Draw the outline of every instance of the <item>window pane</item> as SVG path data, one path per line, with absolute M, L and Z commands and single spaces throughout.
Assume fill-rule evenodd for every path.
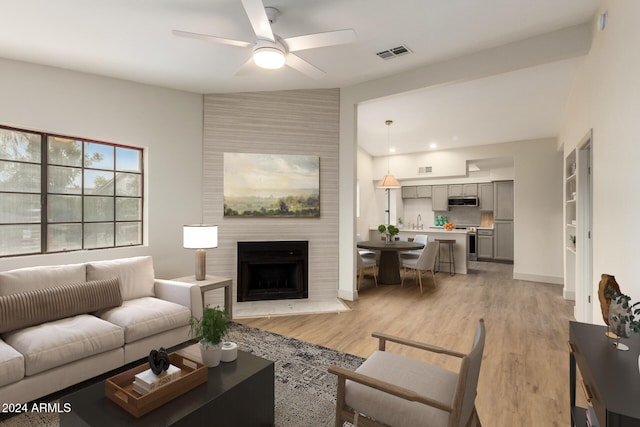
M 130 196 L 137 197 L 141 196 L 141 188 L 140 184 L 141 180 L 141 175 L 137 174 L 125 173 L 118 173 L 116 177 L 116 195 L 121 196 Z
M 47 209 L 48 223 L 63 222 L 82 222 L 82 196 L 58 196 L 51 195 L 48 199 Z
M 141 244 L 142 228 L 140 223 L 116 223 L 116 246 L 123 246 Z
M 84 184 L 85 188 L 85 194 L 106 195 L 114 195 L 114 184 L 113 182 L 114 176 L 113 172 L 98 171 L 90 170 L 85 170 L 85 180 Z
M 85 249 L 100 248 L 114 246 L 114 223 L 95 223 L 93 224 L 84 224 L 84 245 Z
M 85 222 L 102 221 L 114 221 L 114 198 L 108 197 L 85 197 L 84 210 L 84 218 Z
M 84 166 L 87 167 L 99 169 L 105 169 L 114 170 L 114 146 L 110 146 L 105 144 L 93 143 L 85 142 L 85 157 Z
M 48 137 L 48 163 L 51 164 L 82 167 L 82 142 L 74 140 L 57 137 Z
M 0 191 L 10 191 L 21 192 L 40 193 L 41 189 L 40 187 L 41 179 L 40 165 L 34 164 L 29 164 L 6 161 L 0 161 Z
M 141 220 L 141 199 L 116 198 L 116 221 L 132 221 Z
M 47 252 L 56 252 L 82 249 L 82 224 L 50 224 L 47 228 L 47 233 L 48 237 L 47 242 Z
M 82 184 L 82 169 L 78 168 L 65 167 L 49 166 L 48 169 L 48 191 L 51 193 L 76 194 L 81 194 Z
M 41 238 L 40 229 L 40 225 L 0 225 L 0 256 L 13 255 L 32 253 L 38 253 L 41 251 L 40 244 Z
M 32 194 L 14 194 L 0 193 L 0 223 L 8 224 L 9 223 L 40 223 L 41 209 L 40 195 Z
M 142 172 L 141 161 L 142 150 L 124 148 L 122 147 L 116 147 L 116 170 L 121 171 Z
M 0 159 L 39 163 L 41 159 L 41 135 L 31 133 L 4 129 L 0 128 Z

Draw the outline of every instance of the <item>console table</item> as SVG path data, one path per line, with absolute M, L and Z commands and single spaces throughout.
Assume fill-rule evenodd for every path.
M 629 338 L 620 340 L 630 347 L 630 351 L 619 351 L 613 345 L 611 340 L 605 334 L 607 327 L 571 321 L 569 330 L 570 362 L 570 389 L 571 423 L 572 427 L 582 427 L 586 425 L 586 408 L 576 407 L 576 366 L 582 377 L 582 388 L 588 402 L 592 405 L 600 427 L 640 427 L 640 406 L 637 401 L 640 394 L 640 376 L 638 359 L 640 352 L 640 336 L 634 334 Z

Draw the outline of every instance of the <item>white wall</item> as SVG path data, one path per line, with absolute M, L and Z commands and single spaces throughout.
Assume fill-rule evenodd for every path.
M 195 94 L 25 63 L 0 59 L 0 123 L 8 126 L 141 147 L 145 148 L 145 214 L 146 245 L 139 247 L 75 252 L 63 254 L 0 258 L 0 270 L 37 265 L 46 265 L 147 254 L 154 256 L 156 276 L 167 278 L 193 274 L 193 252 L 182 248 L 182 224 L 201 222 L 202 214 L 202 96 Z
M 561 284 L 563 279 L 563 200 L 562 152 L 557 149 L 557 141 L 553 139 L 538 140 L 488 145 L 461 149 L 393 156 L 391 162 L 391 172 L 404 184 L 414 185 L 418 184 L 433 185 L 458 182 L 479 182 L 503 179 L 514 179 L 514 278 Z M 467 161 L 506 157 L 513 159 L 512 176 L 505 170 L 498 170 L 495 178 L 492 173 L 482 179 L 460 178 L 466 173 Z M 387 157 L 378 157 L 373 159 L 372 176 L 381 176 L 387 171 Z M 417 174 L 418 166 L 433 165 L 432 178 L 419 180 Z M 368 221 L 375 223 L 375 216 Z M 359 222 L 364 222 L 367 218 L 361 218 Z M 424 223 L 428 220 L 422 215 Z
M 638 119 L 638 103 L 640 99 L 640 58 L 637 47 L 640 43 L 640 27 L 637 20 L 640 15 L 640 3 L 636 0 L 602 0 L 601 11 L 608 11 L 608 25 L 604 32 L 595 31 L 591 50 L 581 67 L 570 97 L 561 137 L 565 150 L 565 155 L 575 148 L 589 130 L 593 127 L 593 272 L 592 295 L 597 295 L 597 286 L 602 273 L 614 275 L 623 293 L 630 295 L 634 301 L 640 300 L 640 283 L 637 272 L 639 230 L 637 226 L 640 209 L 640 199 L 636 197 L 638 177 L 636 173 L 640 160 L 640 127 Z M 603 323 L 599 303 L 593 304 L 593 322 Z

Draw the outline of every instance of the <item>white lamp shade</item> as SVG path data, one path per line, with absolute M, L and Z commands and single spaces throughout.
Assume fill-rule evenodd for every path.
M 199 249 L 216 248 L 218 245 L 218 226 L 212 225 L 185 225 L 183 228 L 183 247 L 189 249 Z

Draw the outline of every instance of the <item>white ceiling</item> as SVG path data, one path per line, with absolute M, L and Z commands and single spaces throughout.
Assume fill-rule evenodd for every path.
M 277 7 L 282 14 L 272 27 L 281 38 L 353 27 L 357 36 L 357 43 L 297 52 L 299 56 L 326 72 L 325 78 L 313 80 L 289 68 L 272 71 L 254 69 L 246 75 L 233 75 L 250 56 L 251 49 L 222 45 L 174 36 L 170 31 L 178 29 L 253 42 L 254 36 L 240 0 L 0 0 L 2 23 L 0 27 L 0 57 L 47 65 L 198 93 L 209 93 L 316 88 L 346 87 L 589 21 L 597 9 L 600 0 L 266 0 L 264 5 Z M 556 136 L 578 59 L 572 59 L 501 75 L 368 102 L 362 105 L 359 112 L 359 144 L 372 155 L 387 154 L 387 118 L 395 121 L 389 133 L 398 153 L 422 151 L 429 142 L 436 141 L 440 148 Z M 386 61 L 379 58 L 374 53 L 405 44 L 414 53 Z

